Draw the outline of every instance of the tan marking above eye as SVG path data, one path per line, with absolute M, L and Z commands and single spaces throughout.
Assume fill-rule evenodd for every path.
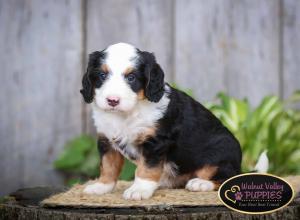
M 109 73 L 110 70 L 107 64 L 102 64 L 100 68 L 103 73 Z
M 128 75 L 133 72 L 134 68 L 133 67 L 129 67 L 125 69 L 124 74 L 125 76 Z

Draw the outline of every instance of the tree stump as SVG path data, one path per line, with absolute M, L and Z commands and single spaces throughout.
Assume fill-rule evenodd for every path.
M 35 187 L 37 188 L 22 189 L 12 194 L 0 204 L 0 220 L 17 220 L 24 219 L 35 220 L 39 219 L 48 220 L 52 219 L 59 220 L 67 220 L 84 219 L 88 220 L 93 219 L 136 219 L 222 219 L 226 220 L 237 219 L 262 219 L 266 220 L 270 219 L 287 220 L 291 219 L 300 220 L 300 195 L 298 194 L 292 203 L 288 206 L 280 210 L 270 214 L 251 215 L 243 214 L 233 211 L 223 206 L 199 207 L 173 207 L 167 209 L 159 207 L 148 210 L 141 208 L 74 208 L 70 207 L 60 208 L 46 208 L 39 205 L 40 202 L 44 199 L 55 193 L 63 191 L 63 188 L 43 187 Z

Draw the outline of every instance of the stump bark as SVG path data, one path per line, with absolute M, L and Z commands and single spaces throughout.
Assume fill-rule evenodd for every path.
M 83 219 L 87 220 L 104 219 L 120 219 L 124 220 L 131 219 L 176 219 L 180 220 L 187 219 L 217 219 L 232 220 L 237 219 L 276 220 L 300 220 L 300 196 L 298 195 L 290 205 L 280 210 L 270 214 L 251 215 L 243 214 L 233 211 L 223 206 L 197 207 L 178 207 L 174 208 L 154 207 L 152 210 L 140 208 L 75 208 L 70 207 L 60 208 L 46 208 L 39 205 L 40 202 L 45 198 L 55 193 L 63 191 L 63 188 L 44 187 L 35 187 L 37 188 L 23 189 L 11 194 L 10 197 L 0 204 L 0 220 L 19 220 L 24 219 L 35 220 L 39 219 L 46 220 L 72 220 Z

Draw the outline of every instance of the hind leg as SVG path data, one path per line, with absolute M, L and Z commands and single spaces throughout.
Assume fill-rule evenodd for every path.
M 205 180 L 200 178 L 192 178 L 194 179 L 190 179 L 186 185 L 186 187 L 184 187 L 190 191 L 200 191 L 204 192 L 209 191 L 214 191 L 216 188 L 216 186 L 214 182 L 209 180 Z
M 218 190 L 219 187 L 224 181 L 233 176 L 240 174 L 240 165 L 234 166 L 230 163 L 224 163 L 220 166 L 205 166 L 197 170 L 194 174 L 194 178 L 189 180 L 186 185 L 186 189 L 190 190 L 191 191 L 209 191 Z
M 218 167 L 214 166 L 204 166 L 204 167 L 200 169 L 195 172 L 194 176 L 197 176 L 194 178 L 189 180 L 186 185 L 185 188 L 190 191 L 203 191 L 201 192 L 217 190 L 219 186 L 220 185 L 216 182 L 211 180 L 211 179 L 216 173 L 218 169 Z

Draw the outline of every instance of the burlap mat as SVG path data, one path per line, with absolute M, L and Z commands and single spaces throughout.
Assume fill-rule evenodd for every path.
M 42 206 L 52 207 L 56 207 L 65 206 L 79 208 L 95 208 L 108 207 L 112 208 L 141 207 L 161 206 L 164 207 L 172 206 L 172 207 L 195 206 L 218 206 L 223 205 L 218 198 L 217 192 L 190 192 L 184 189 L 160 189 L 156 191 L 153 197 L 147 200 L 137 201 L 126 200 L 121 197 L 125 189 L 131 185 L 131 182 L 119 181 L 114 191 L 111 193 L 99 196 L 95 195 L 87 195 L 82 192 L 86 184 L 90 184 L 96 181 L 90 181 L 83 185 L 75 185 L 69 190 L 65 192 L 51 196 L 51 197 L 42 201 Z M 300 176 L 292 176 L 284 178 L 293 186 L 296 195 L 300 190 Z

